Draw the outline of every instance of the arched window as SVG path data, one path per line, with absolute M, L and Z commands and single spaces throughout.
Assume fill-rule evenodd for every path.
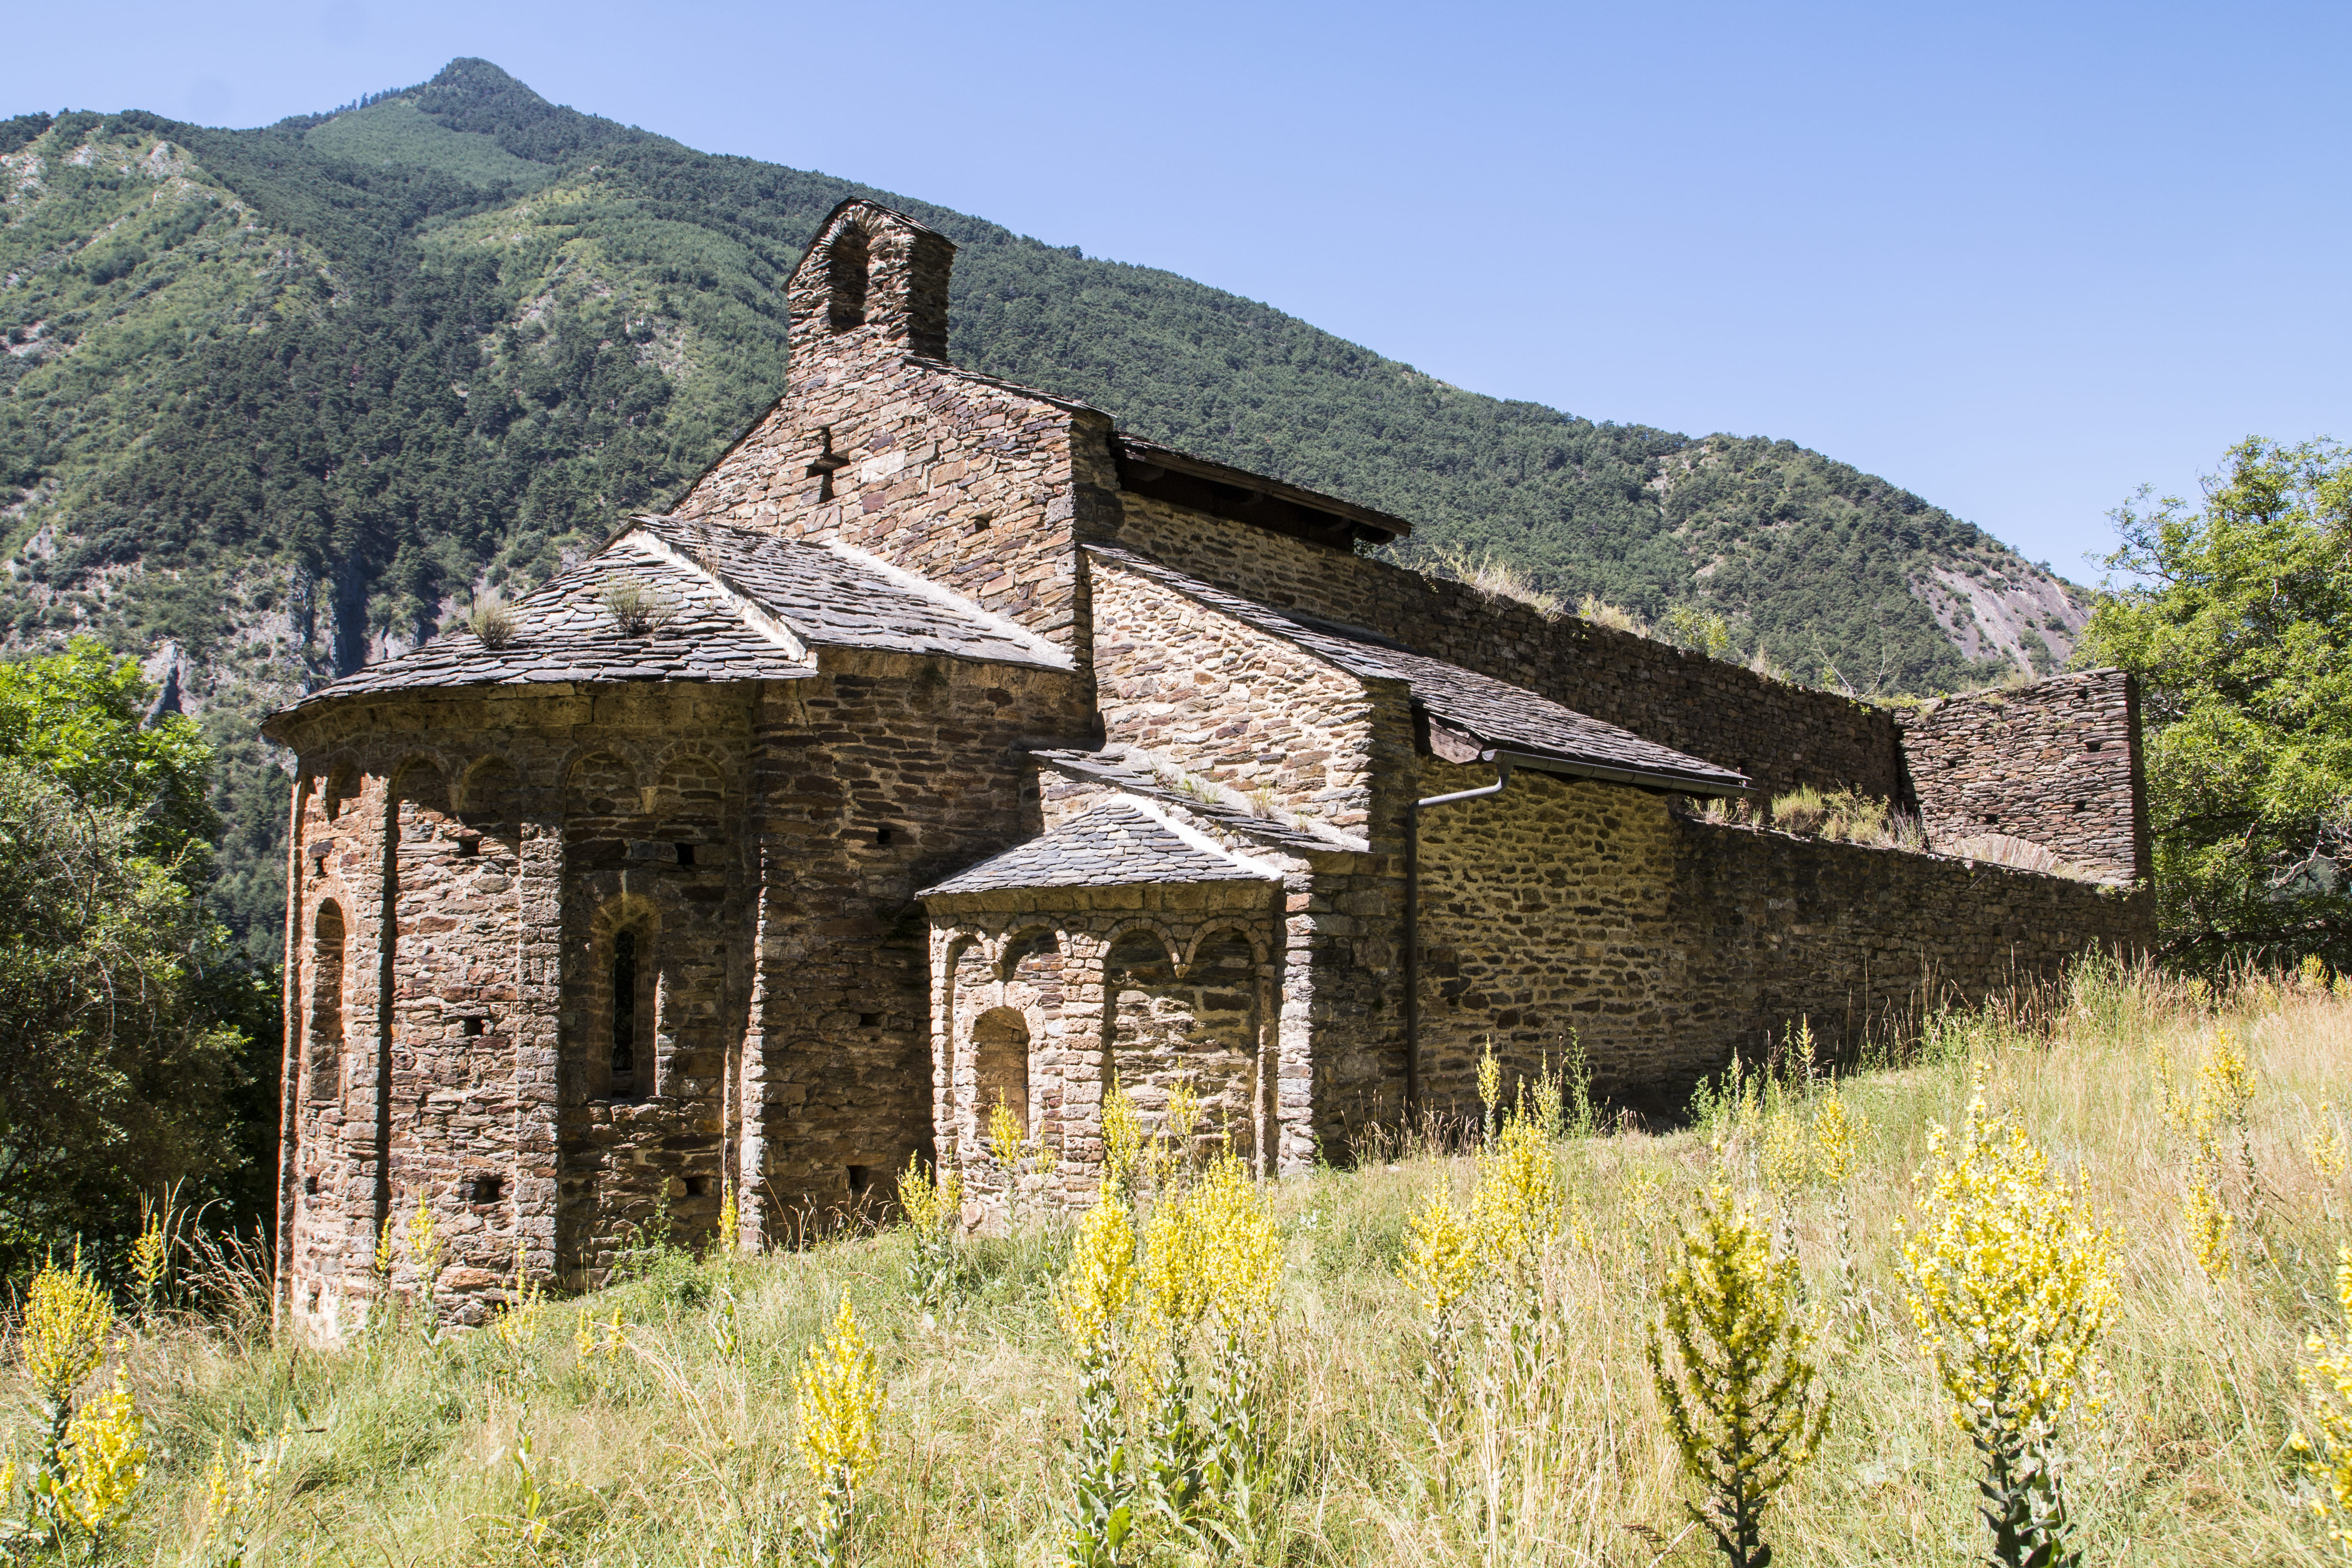
M 311 1100 L 331 1102 L 340 1097 L 341 1056 L 343 1042 L 343 993 L 345 953 L 345 921 L 338 905 L 331 900 L 321 903 L 315 918 L 308 1047 L 309 1093 Z
M 632 929 L 617 932 L 614 942 L 611 976 L 610 1094 L 614 1099 L 633 1099 L 638 1095 L 640 956 L 639 934 Z
M 1029 1078 L 1029 1037 L 1025 1021 L 1017 1010 L 1000 1006 L 984 1013 L 974 1022 L 973 1037 L 977 1117 L 983 1139 L 1000 1097 L 1025 1136 L 1033 1134 Z
M 870 249 L 868 237 L 861 227 L 852 224 L 842 226 L 834 237 L 827 260 L 830 328 L 837 332 L 865 324 L 870 272 Z

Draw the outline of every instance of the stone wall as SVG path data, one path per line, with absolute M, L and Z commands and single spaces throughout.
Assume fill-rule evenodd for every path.
M 1247 596 L 1378 632 L 1412 648 L 1529 689 L 1643 737 L 1746 773 L 1771 794 L 1804 783 L 1894 798 L 1903 784 L 1894 719 L 1872 705 L 1760 677 L 1738 667 L 1570 617 L 1549 618 L 1526 605 L 1251 526 L 1127 494 L 1112 542 Z
M 1694 821 L 1643 791 L 1519 772 L 1503 795 L 1424 812 L 1422 838 L 1422 1061 L 1425 1102 L 1440 1114 L 1474 1112 L 1475 1059 L 1490 1042 L 1509 1078 L 1532 1075 L 1574 1037 L 1602 1091 L 1674 1105 L 1690 1083 L 1740 1051 L 1753 1058 L 1805 1020 L 1825 1051 L 1856 1050 L 1867 1037 L 1908 1034 L 1928 1008 L 2052 977 L 2083 951 L 2144 948 L 2153 938 L 2149 896 L 2108 886 L 1888 847 L 1870 847 Z M 1421 787 L 1433 794 L 1491 783 L 1492 772 L 1423 760 Z
M 1873 1034 L 1907 1034 L 1928 1008 L 1947 1003 L 1975 1003 L 2000 990 L 2054 977 L 2067 962 L 2085 952 L 2142 949 L 2153 940 L 2152 895 L 2106 885 L 1886 847 L 1866 847 L 1678 818 L 1674 893 L 1678 937 L 1690 956 L 1681 980 L 1686 1061 L 1706 1065 L 1767 1049 L 1787 1026 L 1806 1019 L 1825 1049 L 1854 1051 Z
M 1101 1162 L 1100 1108 L 1113 1076 L 1133 1096 L 1149 1132 L 1163 1131 L 1170 1087 L 1182 1082 L 1202 1101 L 1206 1119 L 1195 1132 L 1204 1146 L 1228 1130 L 1244 1158 L 1278 1149 L 1280 1044 L 1275 1003 L 1285 983 L 1277 923 L 1283 894 L 1280 883 L 1220 882 L 998 891 L 936 897 L 931 901 L 934 1145 L 964 1173 L 973 1219 L 1003 1211 L 1007 1177 L 986 1150 L 993 1089 L 982 1058 L 1001 1017 L 1013 1014 L 1028 1050 L 1026 1094 L 1035 1152 L 1024 1202 L 1083 1206 L 1095 1194 Z
M 452 1250 L 436 1287 L 455 1317 L 474 1321 L 513 1270 L 519 1244 L 533 1278 L 574 1285 L 598 1279 L 638 1228 L 665 1210 L 682 1239 L 709 1232 L 730 1178 L 743 1184 L 748 1232 L 775 1236 L 834 1209 L 888 1200 L 890 1174 L 929 1143 L 928 987 L 918 887 L 1037 831 L 1036 787 L 1021 742 L 1082 733 L 1089 721 L 1082 682 L 1067 672 L 908 656 L 825 653 L 810 679 L 765 683 L 478 689 L 326 705 L 294 721 L 299 767 L 294 887 L 296 1036 L 288 1046 L 296 1120 L 283 1170 L 284 1259 L 298 1321 L 335 1332 L 372 1286 L 366 1265 L 377 1228 L 426 1201 Z M 638 944 L 635 1079 L 614 1079 L 614 959 L 624 931 Z M 320 923 L 330 905 L 342 927 L 339 988 Z
M 951 245 L 904 216 L 862 204 L 840 212 L 813 245 L 790 283 L 792 379 L 782 398 L 676 503 L 675 514 L 776 532 L 787 538 L 840 541 L 943 585 L 1083 657 L 1087 615 L 1072 544 L 1074 521 L 1092 527 L 1112 511 L 1117 479 L 1108 448 L 1108 416 L 945 364 L 943 325 L 935 338 L 927 321 L 943 313 Z M 862 276 L 856 310 L 839 301 L 837 283 Z
M 2053 678 L 2022 689 L 1983 692 L 1931 702 L 1902 719 L 1902 735 L 1913 792 L 1931 842 L 1943 845 L 1992 833 L 2018 837 L 2049 847 L 2064 860 L 2114 879 L 2146 882 L 2151 876 L 2136 679 L 2120 670 L 2102 669 Z
M 1601 1086 L 1612 1089 L 1691 1075 L 1709 1047 L 1685 1037 L 1680 992 L 1686 958 L 1675 921 L 1675 827 L 1662 797 L 1629 788 L 1518 770 L 1501 795 L 1424 810 L 1420 829 L 1421 1068 L 1423 1104 L 1443 1116 L 1476 1114 L 1476 1060 L 1490 1044 L 1510 1083 L 1580 1045 Z M 1494 770 L 1423 759 L 1418 787 L 1425 796 L 1493 783 Z
M 1363 681 L 1295 646 L 1194 602 L 1138 574 L 1099 562 L 1094 574 L 1097 698 L 1108 742 L 1139 745 L 1190 773 L 1260 801 L 1263 809 L 1283 811 L 1355 834 L 1365 832 L 1371 796 L 1370 709 Z

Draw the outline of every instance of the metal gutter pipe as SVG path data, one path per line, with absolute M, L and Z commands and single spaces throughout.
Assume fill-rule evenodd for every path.
M 1497 767 L 1496 781 L 1491 785 L 1415 800 L 1406 807 L 1404 839 L 1405 910 L 1404 921 L 1405 1114 L 1408 1120 L 1421 1108 L 1419 886 L 1418 826 L 1422 810 L 1499 795 L 1508 786 L 1514 765 L 1570 777 L 1582 777 L 1662 792 L 1697 796 L 1734 796 L 1750 793 L 1745 780 L 1738 785 L 1661 773 L 1496 750 L 1480 753 Z
M 1418 864 L 1418 823 L 1423 809 L 1501 795 L 1510 781 L 1514 759 L 1509 753 L 1497 753 L 1494 758 L 1498 774 L 1492 785 L 1415 800 L 1406 805 L 1404 842 L 1405 913 L 1404 984 L 1405 1032 L 1405 1116 L 1408 1122 L 1420 1107 L 1420 968 Z

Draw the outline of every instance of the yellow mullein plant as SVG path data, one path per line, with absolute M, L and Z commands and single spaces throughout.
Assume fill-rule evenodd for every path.
M 908 1168 L 899 1175 L 899 1200 L 911 1236 L 912 1247 L 906 1276 L 912 1300 L 928 1311 L 944 1310 L 955 1295 L 961 1268 L 957 1244 L 962 1226 L 962 1188 L 961 1173 L 946 1164 L 927 1173 L 917 1155 L 910 1153 Z
M 2307 1359 L 2297 1365 L 2297 1376 L 2308 1401 L 2305 1425 L 2290 1439 L 2289 1448 L 2311 1486 L 2306 1500 L 2317 1517 L 2326 1523 L 2330 1540 L 2352 1553 L 2352 1330 L 2344 1340 L 2332 1342 L 2315 1332 L 2306 1342 Z M 2339 1248 L 2336 1290 L 2340 1309 L 2352 1325 L 2352 1249 Z
M 1453 1202 L 1450 1179 L 1442 1177 L 1409 1221 L 1405 1250 L 1398 1268 L 1399 1277 L 1412 1289 L 1423 1310 L 1425 1351 L 1419 1372 L 1423 1395 L 1423 1418 L 1436 1457 L 1431 1482 L 1433 1491 L 1442 1496 L 1446 1487 L 1453 1454 L 1458 1440 L 1464 1407 L 1460 1375 L 1465 1328 L 1464 1304 L 1477 1282 L 1481 1268 L 1470 1226 Z
M 1117 1381 L 1120 1326 L 1137 1289 L 1137 1237 L 1124 1189 L 1107 1173 L 1096 1203 L 1078 1224 L 1068 1267 L 1054 1292 L 1055 1314 L 1071 1343 L 1078 1363 L 1078 1432 L 1066 1463 L 1075 1483 L 1063 1536 L 1065 1561 L 1076 1568 L 1104 1568 L 1120 1562 L 1134 1522 L 1133 1480 L 1126 1448 L 1126 1422 Z
M 143 1479 L 147 1452 L 142 1440 L 143 1426 L 121 1371 L 117 1371 L 111 1388 L 89 1399 L 74 1414 L 58 1453 L 58 1472 L 52 1493 L 60 1515 L 95 1539 L 121 1515 Z
M 26 1373 L 47 1425 L 42 1446 L 41 1474 L 53 1479 L 58 1474 L 60 1452 L 75 1413 L 74 1393 L 104 1358 L 106 1338 L 115 1321 L 107 1292 L 81 1263 L 78 1254 L 70 1268 L 59 1268 L 52 1259 L 37 1269 L 27 1291 L 21 1329 L 20 1353 Z
M 849 1532 L 858 1488 L 880 1458 L 879 1426 L 886 1395 L 877 1373 L 877 1355 L 858 1325 L 845 1289 L 829 1333 L 807 1347 L 795 1384 L 796 1447 L 820 1489 L 816 1517 L 800 1521 L 804 1543 L 816 1561 L 835 1568 L 847 1562 Z
M 1688 1505 L 1692 1517 L 1713 1535 L 1731 1568 L 1764 1568 L 1772 1554 L 1761 1539 L 1762 1515 L 1771 1498 L 1811 1457 L 1826 1426 L 1829 1402 L 1813 1398 L 1818 1372 L 1811 1358 L 1811 1335 L 1799 1312 L 1799 1261 L 1790 1254 L 1774 1252 L 1762 1226 L 1718 1184 L 1681 1240 L 1681 1258 L 1662 1287 L 1662 1317 L 1649 1330 L 1647 1351 L 1654 1385 L 1685 1471 L 1706 1490 L 1705 1504 Z
M 2116 1312 L 2113 1238 L 2081 1205 L 2079 1194 L 2049 1174 L 2047 1160 L 2018 1125 L 1989 1111 L 1981 1068 L 1958 1131 L 1933 1126 L 1903 1249 L 1910 1302 L 1925 1352 L 1951 1403 L 1953 1418 L 1986 1458 L 1985 1510 L 1999 1562 L 2063 1561 L 2068 1523 L 2062 1488 L 2050 1455 L 2057 1421 L 2094 1373 L 2096 1346 Z

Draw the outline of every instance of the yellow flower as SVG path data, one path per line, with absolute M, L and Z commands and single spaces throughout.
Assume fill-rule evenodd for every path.
M 2323 1181 L 2332 1184 L 2343 1178 L 2347 1163 L 2347 1152 L 2341 1131 L 2335 1119 L 2332 1103 L 2323 1102 L 2320 1108 L 2322 1128 L 2312 1134 L 2306 1144 L 2307 1153 L 2315 1170 Z
M 935 1235 L 961 1221 L 961 1174 L 949 1168 L 926 1173 L 918 1155 L 910 1153 L 908 1165 L 899 1181 L 899 1199 L 909 1226 L 919 1235 Z
M 878 1431 L 885 1394 L 876 1373 L 876 1355 L 857 1324 L 845 1289 L 830 1334 L 807 1348 L 797 1382 L 798 1449 L 814 1478 L 853 1490 L 877 1462 L 880 1451 Z
M 64 1405 L 80 1382 L 98 1367 L 103 1355 L 104 1341 L 113 1323 L 113 1311 L 105 1292 L 77 1258 L 69 1270 L 46 1262 L 37 1273 L 28 1290 L 22 1325 L 21 1352 L 26 1374 L 40 1398 L 53 1405 Z
M 1286 1262 L 1285 1250 L 1268 1203 L 1238 1158 L 1227 1152 L 1213 1163 L 1205 1178 L 1183 1200 L 1195 1213 L 1193 1229 L 1202 1248 L 1197 1258 L 1208 1308 L 1231 1330 L 1251 1331 L 1263 1327 L 1271 1318 L 1273 1302 Z
M 1556 1161 L 1544 1131 L 1532 1118 L 1516 1112 L 1507 1118 L 1497 1138 L 1477 1156 L 1478 1180 L 1470 1199 L 1471 1226 L 1477 1247 L 1500 1268 L 1520 1268 L 1538 1256 L 1558 1229 L 1564 1204 L 1564 1192 Z
M 59 1506 L 70 1517 L 94 1536 L 122 1511 L 142 1479 L 147 1453 L 142 1442 L 142 1426 L 121 1373 L 118 1371 L 111 1389 L 90 1399 L 74 1415 L 59 1450 Z
M 2244 1120 L 2255 1089 L 2250 1068 L 2231 1032 L 2224 1027 L 2216 1029 L 2216 1040 L 2200 1065 L 2199 1087 L 2200 1119 L 2219 1125 L 2238 1125 Z
M 1712 1507 L 1698 1516 L 1730 1552 L 1726 1522 L 1756 1520 L 1770 1498 L 1812 1455 L 1826 1426 L 1828 1402 L 1813 1406 L 1810 1333 L 1799 1311 L 1800 1266 L 1794 1257 L 1774 1257 L 1765 1227 L 1742 1210 L 1727 1185 L 1717 1184 L 1681 1240 L 1682 1258 L 1662 1285 L 1662 1319 L 1648 1331 L 1647 1351 L 1654 1384 L 1687 1473 L 1706 1489 Z
M 1106 1340 L 1133 1295 L 1136 1282 L 1136 1242 L 1131 1214 L 1118 1190 L 1106 1180 L 1095 1206 L 1081 1220 L 1067 1272 L 1054 1290 L 1054 1304 L 1062 1325 L 1081 1352 Z
M 535 1284 L 526 1275 L 524 1248 L 518 1243 L 509 1300 L 500 1308 L 490 1324 L 493 1334 L 508 1350 L 522 1348 L 535 1342 L 541 1297 Z
M 2307 1431 L 2296 1431 L 2289 1446 L 2315 1490 L 2309 1505 L 2327 1523 L 2331 1541 L 2352 1548 L 2352 1338 L 2334 1344 L 2315 1333 L 2305 1342 L 2310 1360 L 2298 1363 L 2297 1376 L 2308 1397 Z M 2352 1319 L 2352 1250 L 2340 1248 L 2336 1280 L 2339 1306 Z
M 1491 1132 L 1501 1092 L 1501 1073 L 1489 1039 L 1479 1060 L 1476 1071 L 1478 1095 L 1486 1112 L 1487 1127 Z
M 1843 1185 L 1857 1166 L 1857 1142 L 1868 1128 L 1864 1118 L 1849 1112 L 1834 1089 L 1820 1098 L 1812 1116 L 1811 1175 L 1822 1185 L 1833 1188 Z
M 1478 1259 L 1473 1251 L 1471 1229 L 1452 1204 L 1449 1180 L 1442 1179 L 1409 1223 L 1409 1237 L 1404 1257 L 1399 1265 L 1398 1276 L 1412 1289 L 1423 1310 L 1434 1320 L 1443 1319 L 1473 1287 L 1478 1273 Z
M 130 1258 L 132 1274 L 138 1284 L 142 1302 L 152 1309 L 168 1266 L 170 1247 L 164 1230 L 163 1212 L 160 1207 L 147 1206 L 142 1229 L 131 1249 Z
M 1105 1178 L 1116 1184 L 1123 1191 L 1132 1190 L 1142 1154 L 1144 1137 L 1140 1114 L 1131 1096 L 1114 1079 L 1110 1093 L 1105 1100 L 1102 1119 L 1103 1168 Z
M 1003 1091 L 1000 1089 L 996 1102 L 990 1113 L 988 1142 L 991 1152 L 1000 1168 L 1008 1173 L 1013 1172 L 1022 1162 L 1026 1151 L 1027 1142 L 1024 1129 L 1005 1100 Z
M 2229 1275 L 2233 1258 L 2229 1244 L 2234 1219 L 2223 1204 L 2217 1190 L 2215 1163 L 2200 1158 L 2194 1166 L 2183 1196 L 2183 1219 L 2190 1237 L 2200 1268 L 2216 1283 Z
M 1244 1332 L 1262 1327 L 1271 1316 L 1273 1300 L 1285 1263 L 1284 1249 L 1270 1208 L 1237 1158 L 1228 1153 L 1214 1160 L 1202 1178 L 1182 1193 L 1165 1196 L 1153 1209 L 1144 1229 L 1141 1286 L 1145 1321 L 1156 1330 L 1181 1336 L 1213 1311 L 1226 1327 Z
M 2075 1205 L 2078 1195 L 2050 1176 L 2045 1158 L 2017 1126 L 1987 1112 L 1981 1072 L 1958 1138 L 1940 1125 L 1930 1130 L 1928 1159 L 1904 1246 L 1909 1302 L 1926 1352 L 1953 1404 L 1954 1419 L 1964 1428 L 2018 1435 L 2057 1416 L 2093 1373 L 2095 1346 L 2116 1310 L 2112 1236 Z
M 714 1249 L 721 1255 L 731 1255 L 738 1249 L 740 1223 L 740 1211 L 736 1185 L 730 1180 L 724 1184 L 721 1204 L 715 1228 Z M 910 1165 L 914 1158 L 910 1154 Z

